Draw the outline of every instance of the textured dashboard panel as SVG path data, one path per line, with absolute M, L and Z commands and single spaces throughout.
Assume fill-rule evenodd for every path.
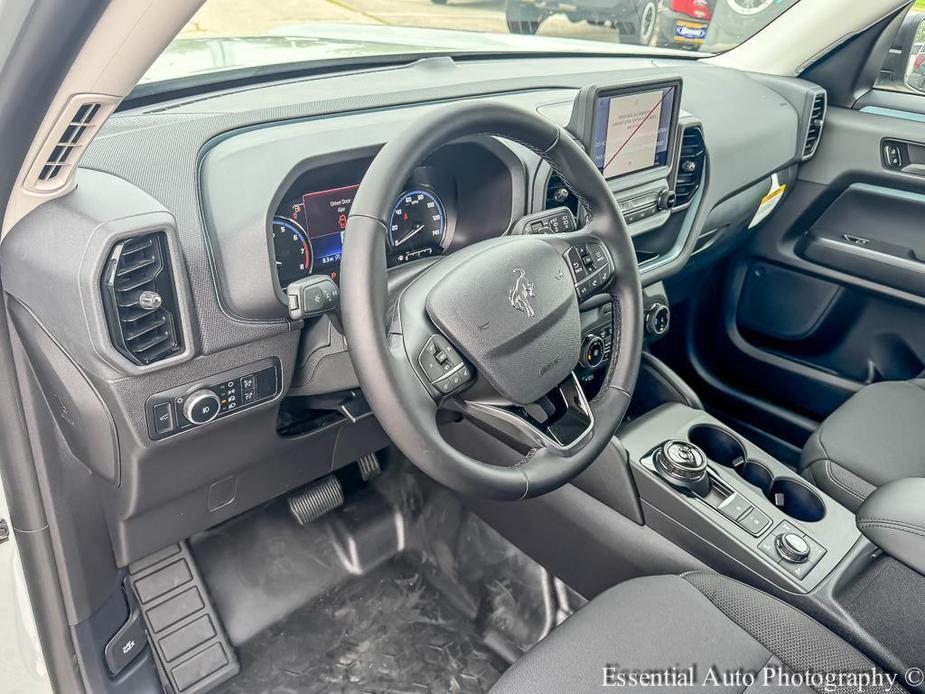
M 683 108 L 704 120 L 707 145 L 713 158 L 711 194 L 714 203 L 788 163 L 799 135 L 796 112 L 784 100 L 743 73 L 686 61 L 653 61 L 633 59 L 568 59 L 555 60 L 505 60 L 503 72 L 494 61 L 457 63 L 444 59 L 424 60 L 406 67 L 333 76 L 247 89 L 115 116 L 108 122 L 84 157 L 84 166 L 116 173 L 151 194 L 173 212 L 188 261 L 205 354 L 279 331 L 278 323 L 235 320 L 222 309 L 216 296 L 214 272 L 206 243 L 200 206 L 198 174 L 202 150 L 210 139 L 228 134 L 237 129 L 293 119 L 311 119 L 319 141 L 330 138 L 329 121 L 317 117 L 374 111 L 373 122 L 362 124 L 374 130 L 381 143 L 420 112 L 420 104 L 458 98 L 489 95 L 529 105 L 531 90 L 573 90 L 590 83 L 637 78 L 647 80 L 661 73 L 680 73 L 685 81 Z M 355 148 L 362 130 L 353 130 L 340 147 Z M 384 108 L 417 104 L 403 113 Z M 541 100 L 540 95 L 532 94 L 534 108 Z M 559 98 L 569 98 L 570 91 L 559 91 Z M 746 148 L 751 156 L 740 156 Z

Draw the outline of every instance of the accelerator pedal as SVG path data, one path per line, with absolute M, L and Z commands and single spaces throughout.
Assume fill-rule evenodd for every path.
M 298 523 L 303 526 L 312 522 L 344 504 L 344 494 L 342 486 L 337 477 L 332 474 L 311 485 L 288 499 L 290 512 Z

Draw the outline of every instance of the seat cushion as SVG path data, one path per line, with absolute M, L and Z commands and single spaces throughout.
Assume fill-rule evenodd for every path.
M 925 476 L 925 389 L 923 381 L 879 382 L 863 388 L 823 422 L 804 447 L 801 459 L 801 468 L 804 476 L 853 512 L 875 488 L 896 479 Z
M 695 572 L 682 576 L 660 576 L 629 580 L 601 594 L 555 630 L 514 664 L 491 690 L 491 694 L 534 694 L 544 692 L 567 694 L 608 691 L 610 686 L 625 691 L 672 692 L 698 690 L 737 693 L 755 689 L 810 693 L 815 689 L 795 681 L 783 682 L 778 674 L 879 671 L 868 658 L 814 620 L 778 600 L 725 577 L 706 572 Z M 659 673 L 663 680 L 651 680 L 644 686 L 625 679 L 621 686 L 617 680 L 624 672 L 627 679 L 644 672 Z M 753 684 L 721 676 L 738 671 L 758 674 Z M 835 687 L 832 692 L 858 691 L 848 686 Z M 864 691 L 886 691 L 886 685 Z M 903 691 L 898 681 L 891 691 Z M 773 673 L 766 680 L 764 672 Z

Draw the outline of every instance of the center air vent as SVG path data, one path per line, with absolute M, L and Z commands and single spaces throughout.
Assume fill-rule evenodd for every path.
M 675 190 L 677 198 L 676 205 L 681 206 L 690 203 L 702 183 L 706 156 L 705 146 L 702 132 L 699 127 L 689 127 L 683 132 L 678 169 L 675 185 Z
M 152 364 L 182 350 L 178 311 L 170 268 L 166 234 L 162 232 L 153 232 L 124 240 L 114 245 L 101 279 L 102 296 L 111 340 L 118 351 L 134 363 L 144 365 Z
M 819 92 L 814 95 L 807 129 L 807 133 L 803 149 L 803 158 L 808 159 L 814 155 L 818 146 L 820 140 L 826 112 L 827 100 L 825 92 Z

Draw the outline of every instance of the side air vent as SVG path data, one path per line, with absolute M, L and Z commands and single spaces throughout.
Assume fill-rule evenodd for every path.
M 70 179 L 70 174 L 75 169 L 83 151 L 116 105 L 112 97 L 100 95 L 85 94 L 73 97 L 67 104 L 58 120 L 50 131 L 37 157 L 32 164 L 27 183 L 34 190 L 40 192 L 51 192 L 65 187 Z
M 815 94 L 813 98 L 807 131 L 803 149 L 803 158 L 808 159 L 814 155 L 820 141 L 827 108 L 827 99 L 826 92 L 822 91 Z
M 119 241 L 113 248 L 101 279 L 102 296 L 111 340 L 118 351 L 134 363 L 141 365 L 148 365 L 164 359 L 183 349 L 178 310 L 170 268 L 166 234 L 162 232 L 154 232 Z
M 706 157 L 706 153 L 702 130 L 698 127 L 689 127 L 683 132 L 679 161 L 679 165 L 675 185 L 675 190 L 677 198 L 676 205 L 681 206 L 690 203 L 702 183 Z
M 556 173 L 552 173 L 547 186 L 545 205 L 544 209 L 552 209 L 558 207 L 564 206 L 571 210 L 574 215 L 578 216 L 578 200 L 574 193 L 566 186 L 562 180 Z

